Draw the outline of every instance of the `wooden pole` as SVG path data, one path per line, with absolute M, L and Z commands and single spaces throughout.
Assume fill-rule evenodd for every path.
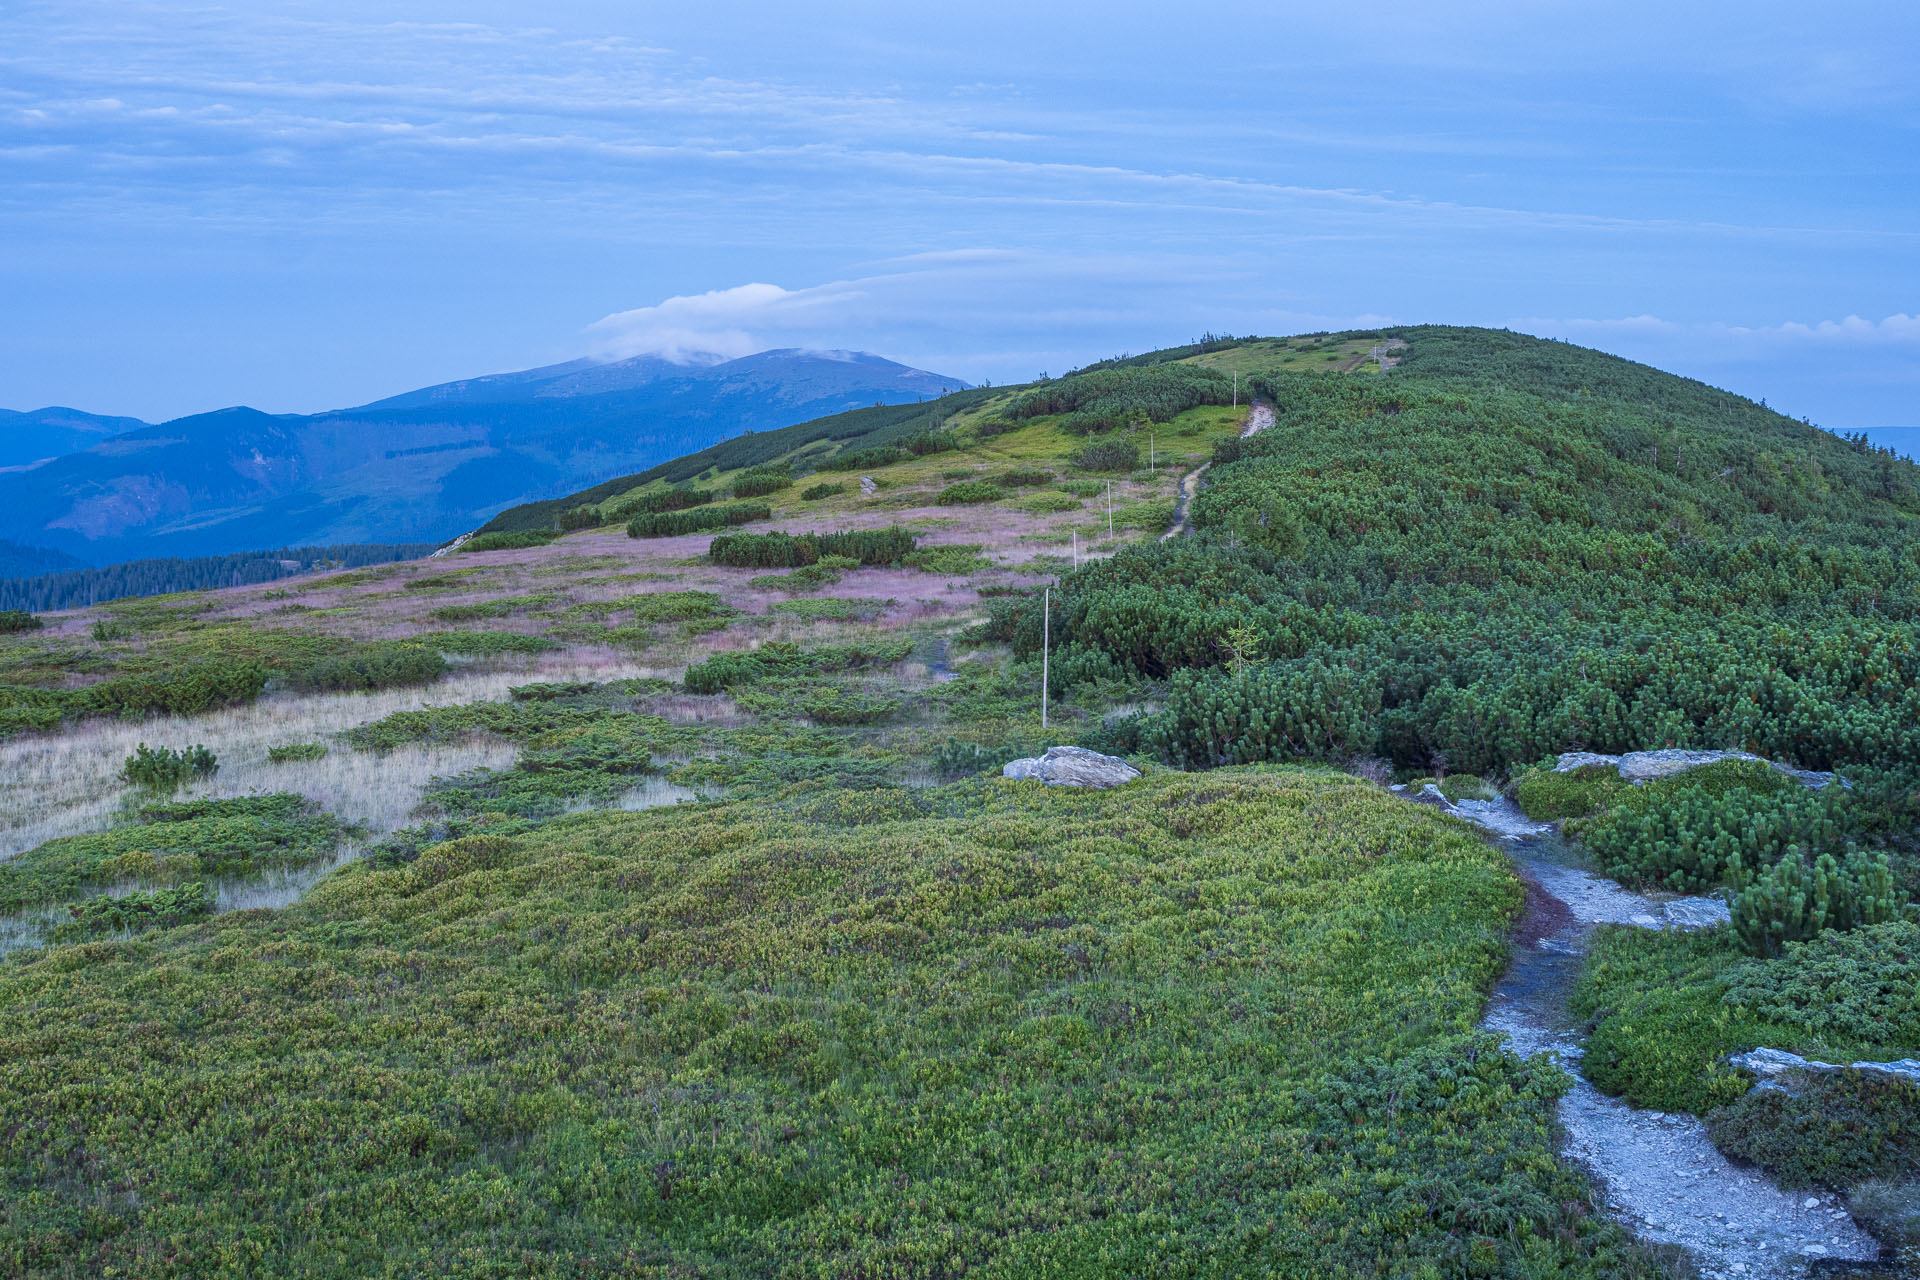
M 1109 530 L 1109 538 L 1112 539 L 1114 535 L 1112 501 L 1111 481 L 1107 481 L 1107 510 Z
M 1048 724 L 1048 692 L 1050 657 L 1050 588 L 1043 589 L 1043 670 L 1041 696 L 1041 723 L 1044 730 Z

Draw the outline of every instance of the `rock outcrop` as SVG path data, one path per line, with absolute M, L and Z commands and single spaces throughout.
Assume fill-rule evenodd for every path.
M 1728 1059 L 1729 1065 L 1751 1072 L 1760 1078 L 1759 1087 L 1783 1087 L 1776 1078 L 1788 1072 L 1832 1073 L 1850 1069 L 1865 1073 L 1888 1075 L 1920 1086 L 1920 1061 L 1912 1058 L 1884 1062 L 1860 1061 L 1842 1065 L 1810 1060 L 1787 1051 L 1761 1047 L 1748 1053 L 1732 1055 Z
M 1833 773 L 1797 769 L 1740 751 L 1663 749 L 1611 755 L 1589 752 L 1569 752 L 1559 755 L 1554 772 L 1565 772 L 1596 765 L 1613 765 L 1624 780 L 1636 784 L 1668 778 L 1698 767 L 1727 760 L 1735 760 L 1761 763 L 1800 782 L 1811 789 L 1822 789 L 1835 779 Z
M 1056 746 L 1048 749 L 1044 756 L 1012 760 L 1003 767 L 1003 774 L 1006 778 L 1035 780 L 1047 785 L 1098 788 L 1115 787 L 1140 776 L 1140 771 L 1123 759 L 1072 746 Z

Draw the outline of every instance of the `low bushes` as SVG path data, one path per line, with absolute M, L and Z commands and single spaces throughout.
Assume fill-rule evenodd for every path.
M 44 626 L 42 620 L 31 613 L 20 609 L 0 610 L 0 634 L 15 633 L 40 629 Z
M 1079 499 L 1065 492 L 1044 491 L 1017 497 L 1010 504 L 1016 509 L 1037 513 L 1054 513 L 1081 509 L 1084 503 Z
M 270 747 L 268 751 L 268 760 L 272 763 L 290 763 L 317 760 L 325 757 L 328 753 L 327 745 L 320 742 L 304 742 L 279 745 Z
M 1920 926 L 1900 921 L 1786 945 L 1778 958 L 1755 959 L 1727 927 L 1691 933 L 1603 925 L 1594 935 L 1569 1007 L 1590 1024 L 1582 1070 L 1600 1088 L 1639 1106 L 1704 1113 L 1744 1097 L 1752 1080 L 1725 1064 L 1728 1056 L 1766 1045 L 1832 1063 L 1902 1056 L 1920 1037 Z
M 499 531 L 479 534 L 469 539 L 456 549 L 462 553 L 472 553 L 505 550 L 512 550 L 543 546 L 558 537 L 558 531 L 547 529 L 531 529 L 508 532 Z
M 343 834 L 340 825 L 299 795 L 278 794 L 231 799 L 199 799 L 178 803 L 149 804 L 138 810 L 138 820 L 106 831 L 58 838 L 0 864 L 0 912 L 71 900 L 87 890 L 130 880 L 157 886 L 178 884 L 210 876 L 248 875 L 273 866 L 298 866 L 332 852 Z
M 962 481 L 948 486 L 937 495 L 936 502 L 940 505 L 969 505 L 994 501 L 1006 496 L 1005 491 L 988 481 Z
M 793 615 L 810 622 L 826 620 L 843 621 L 858 619 L 870 620 L 881 614 L 890 602 L 869 598 L 806 597 L 775 602 L 769 607 L 772 613 Z
M 731 483 L 730 488 L 735 498 L 749 498 L 767 495 L 791 487 L 793 480 L 790 469 L 783 466 L 778 468 L 768 467 L 751 469 L 741 473 Z
M 208 914 L 214 906 L 214 894 L 204 881 L 194 881 L 170 888 L 131 892 L 118 897 L 98 896 L 68 906 L 70 920 L 52 930 L 50 941 L 65 943 L 109 933 L 138 932 L 153 928 L 168 927 Z
M 1785 857 L 1771 869 L 1752 875 L 1737 851 L 1728 862 L 1728 895 L 1733 927 L 1749 951 L 1761 957 L 1779 954 L 1783 945 L 1815 938 L 1827 930 L 1845 932 L 1861 926 L 1888 923 L 1900 917 L 1903 899 L 1896 891 L 1886 853 L 1873 857 L 1850 849 L 1844 863 L 1825 853 L 1808 864 L 1796 846 L 1790 846 Z
M 656 592 L 636 597 L 631 602 L 636 623 L 700 620 L 725 612 L 726 608 L 717 593 L 695 590 Z
M 1379 682 L 1363 674 L 1313 661 L 1295 661 L 1250 668 L 1241 673 L 1175 671 L 1163 713 L 1148 726 L 1142 738 L 1147 747 L 1180 768 L 1210 768 L 1218 765 L 1306 759 L 1341 760 L 1368 751 L 1374 741 L 1381 697 Z
M 445 606 L 433 610 L 431 616 L 436 620 L 448 622 L 474 621 L 505 617 L 513 613 L 550 607 L 559 598 L 550 592 L 522 596 L 497 598 L 470 604 Z
M 1920 1044 L 1920 923 L 1900 920 L 1864 926 L 1849 932 L 1826 932 L 1808 941 L 1785 943 L 1777 960 L 1751 960 L 1729 967 L 1723 977 L 1727 1004 L 1771 1022 L 1792 1026 L 1812 1035 L 1908 1048 Z
M 1131 439 L 1111 439 L 1089 444 L 1072 455 L 1069 463 L 1080 470 L 1100 472 L 1127 472 L 1138 468 L 1140 460 L 1138 447 Z
M 816 501 L 843 495 L 847 492 L 847 487 L 843 484 L 830 482 L 823 482 L 810 486 L 802 491 L 800 496 L 803 501 Z
M 1652 884 L 1678 892 L 1701 892 L 1718 886 L 1737 856 L 1749 867 L 1771 867 L 1795 849 L 1816 852 L 1837 845 L 1847 832 L 1845 791 L 1836 785 L 1816 792 L 1763 764 L 1726 760 L 1664 780 L 1619 791 L 1609 806 L 1594 817 L 1569 821 L 1566 831 L 1592 849 L 1606 874 L 1627 881 Z
M 818 466 L 819 471 L 850 472 L 882 468 L 906 460 L 910 455 L 905 450 L 891 446 L 880 446 L 844 452 L 822 460 Z
M 686 510 L 637 514 L 628 522 L 627 533 L 632 538 L 673 536 L 767 519 L 773 514 L 769 505 L 757 502 L 743 502 L 723 505 L 698 507 Z
M 597 527 L 604 522 L 599 508 L 589 505 L 569 508 L 560 512 L 556 519 L 557 526 L 562 532 L 566 532 Z
M 721 535 L 710 542 L 708 555 L 715 563 L 733 567 L 754 568 L 794 568 L 815 564 L 824 558 L 844 557 L 865 565 L 894 564 L 914 550 L 917 540 L 907 530 L 895 528 L 834 533 L 808 533 L 796 535 L 782 533 Z
M 1515 798 L 1524 813 L 1538 822 L 1590 816 L 1612 803 L 1629 788 L 1615 766 L 1606 764 L 1589 765 L 1564 772 L 1554 772 L 1554 759 L 1524 773 L 1516 785 Z
M 898 442 L 900 448 L 915 456 L 925 456 L 957 450 L 960 446 L 959 438 L 952 432 L 944 429 L 933 429 L 905 437 Z
M 772 677 L 823 674 L 865 667 L 892 665 L 904 660 L 911 650 L 911 641 L 897 640 L 803 649 L 794 644 L 774 642 L 755 650 L 716 654 L 688 670 L 683 681 L 689 692 L 709 694 Z
M 738 691 L 735 696 L 741 706 L 760 715 L 783 716 L 804 716 L 819 725 L 848 726 L 876 724 L 892 718 L 902 705 L 898 699 L 882 694 L 847 688 L 833 682 L 807 678 L 773 678 Z
M 194 715 L 223 706 L 253 701 L 264 689 L 269 676 L 265 667 L 241 661 L 226 663 L 197 663 L 154 674 L 119 676 L 76 689 L 51 689 L 0 685 L 0 736 L 23 731 L 49 731 L 71 717 L 103 714 L 135 719 L 150 714 Z
M 993 483 L 1007 488 L 1030 487 L 1048 484 L 1055 480 L 1052 472 L 1040 469 L 1012 469 L 991 478 Z
M 1587 961 L 1569 1004 L 1572 1012 L 1591 1024 L 1581 1070 L 1602 1091 L 1622 1097 L 1635 1106 L 1700 1114 L 1741 1097 L 1752 1082 L 1725 1064 L 1727 1055 L 1764 1045 L 1800 1052 L 1809 1049 L 1808 1038 L 1725 1002 L 1723 975 L 1745 957 L 1735 938 L 1725 929 L 1696 933 L 1658 931 L 1627 926 L 1601 926 L 1590 940 Z
M 1463 800 L 1493 800 L 1497 795 L 1496 790 L 1477 775 L 1462 773 L 1448 775 L 1438 781 L 1437 786 L 1445 798 L 1456 803 Z
M 1554 1102 L 1566 1079 L 1544 1061 L 1522 1062 L 1471 1029 L 1501 964 L 1517 886 L 1498 851 L 1363 786 L 1316 773 L 1167 776 L 1109 793 L 968 783 L 941 795 L 816 783 L 792 802 L 721 803 L 678 812 L 574 814 L 534 831 L 460 831 L 328 878 L 294 911 L 233 913 L 136 944 L 0 965 L 0 1043 L 29 1047 L 1 1078 L 0 1178 L 0 1252 L 22 1276 L 75 1271 L 337 1275 L 446 1273 L 577 1275 L 618 1269 L 724 1275 L 1146 1275 L 1177 1262 L 1195 1275 L 1636 1277 L 1631 1245 L 1553 1150 Z M 74 1168 L 108 1170 L 140 1198 L 106 1194 Z
M 116 677 L 78 691 L 77 710 L 99 714 L 138 715 L 157 712 L 174 715 L 196 714 L 222 706 L 252 701 L 263 691 L 267 678 L 266 670 L 248 663 L 206 663 L 193 664 L 161 675 Z
M 917 549 L 908 554 L 903 562 L 909 567 L 931 573 L 955 576 L 962 576 L 993 569 L 992 561 L 980 555 L 982 544 L 952 544 Z
M 1050 414 L 1062 414 L 1061 429 L 1073 434 L 1086 434 L 1144 422 L 1166 422 L 1186 411 L 1203 405 L 1228 403 L 1235 391 L 1232 376 L 1213 369 L 1174 363 L 1101 369 L 1049 382 L 1015 397 L 1005 415 L 1017 421 Z
M 1843 1191 L 1870 1179 L 1909 1180 L 1920 1174 L 1920 1087 L 1879 1074 L 1848 1070 L 1836 1073 L 1805 1073 L 1788 1089 L 1757 1089 L 1707 1114 L 1707 1131 L 1717 1147 L 1730 1156 L 1760 1166 L 1787 1188 L 1818 1186 Z
M 430 647 L 438 651 L 466 656 L 491 656 L 509 653 L 521 654 L 542 652 L 557 647 L 556 642 L 545 637 L 509 632 L 474 630 L 450 630 L 423 634 L 414 638 L 414 643 Z
M 617 522 L 641 514 L 654 514 L 686 510 L 705 505 L 715 500 L 713 491 L 688 487 L 668 489 L 636 494 L 626 494 L 607 501 L 603 506 L 608 520 Z
M 165 747 L 151 748 L 141 742 L 134 753 L 125 758 L 121 776 L 129 784 L 159 791 L 177 790 L 193 779 L 209 777 L 219 770 L 216 755 L 203 745 L 195 745 L 179 750 Z
M 367 645 L 353 652 L 320 660 L 294 674 L 289 681 L 296 688 L 310 692 L 345 692 L 426 684 L 440 679 L 447 672 L 447 664 L 438 649 L 414 642 L 384 642 Z

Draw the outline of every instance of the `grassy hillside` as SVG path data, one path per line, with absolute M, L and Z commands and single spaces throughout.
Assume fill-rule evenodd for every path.
M 1477 772 L 1556 812 L 1618 877 L 1697 888 L 1789 858 L 1881 854 L 1911 897 L 1915 469 L 1720 392 L 1591 352 L 1485 330 L 1419 329 L 1207 342 L 1103 363 L 1062 379 L 850 414 L 749 437 L 557 502 L 519 507 L 440 558 L 56 613 L 0 640 L 0 879 L 16 910 L 0 922 L 0 1264 L 20 1274 L 933 1275 L 1633 1276 L 1676 1273 L 1628 1241 L 1553 1148 L 1552 1106 L 1566 1079 L 1474 1031 L 1522 891 L 1502 856 L 1454 822 L 1359 778 Z M 1606 1063 L 1658 1063 L 1659 1080 L 1606 1077 L 1629 1094 L 1724 1100 L 1710 1053 L 1745 1047 L 1726 1028 L 1792 1028 L 1799 957 L 1747 955 L 1725 929 L 1683 957 L 1612 944 L 1588 1001 Z M 1551 752 L 1667 745 L 1751 747 L 1855 781 L 1822 794 L 1736 772 L 1638 792 L 1538 772 Z M 1134 757 L 1147 776 L 1114 792 L 1069 795 L 998 777 L 1004 761 L 1067 740 Z M 1732 986 L 1776 993 L 1766 1015 L 1698 1031 Z M 1053 587 L 1050 729 L 1039 728 L 1041 587 Z M 136 785 L 153 748 L 192 748 L 175 789 Z M 1163 542 L 1183 479 L 1201 468 L 1192 535 Z M 1906 945 L 1872 922 L 1845 937 L 1872 957 Z M 1273 407 L 1272 426 L 1247 437 L 1249 394 Z M 1643 1008 L 1690 1010 L 1671 1036 Z M 1757 1119 L 1721 1124 L 1756 1150 Z
M 683 483 L 704 475 L 736 471 L 793 456 L 801 452 L 823 454 L 885 443 L 901 435 L 928 429 L 953 414 L 975 408 L 996 396 L 990 389 L 974 389 L 941 397 L 933 404 L 877 405 L 770 431 L 750 432 L 628 477 L 616 478 L 570 496 L 509 507 L 480 528 L 480 532 L 508 532 L 551 527 L 561 510 L 599 503 L 650 485 Z M 841 448 L 807 449 L 824 441 Z

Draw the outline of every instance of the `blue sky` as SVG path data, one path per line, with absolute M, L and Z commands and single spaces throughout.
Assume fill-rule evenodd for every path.
M 278 412 L 342 406 L 440 380 L 606 352 L 799 345 L 862 348 L 971 380 L 1010 381 L 1218 331 L 1271 333 L 1402 320 L 1506 325 L 1598 346 L 1727 386 L 1835 428 L 1920 420 L 1920 12 L 1895 3 L 1695 3 L 1053 4 L 449 3 L 201 4 L 12 0 L 0 15 L 0 407 L 60 403 L 153 419 L 243 402 Z

